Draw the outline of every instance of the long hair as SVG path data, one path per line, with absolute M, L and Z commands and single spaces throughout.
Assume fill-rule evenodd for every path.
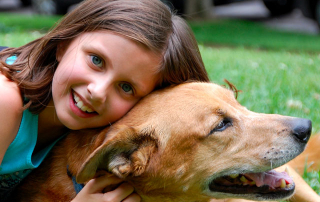
M 51 88 L 53 76 L 57 67 L 56 53 L 58 45 L 65 41 L 70 41 L 85 32 L 89 32 L 97 30 L 108 30 L 126 37 L 142 44 L 152 51 L 163 56 L 161 64 L 159 68 L 160 80 L 156 88 L 161 88 L 173 84 L 178 84 L 188 80 L 209 81 L 196 41 L 192 32 L 189 27 L 183 19 L 176 15 L 164 4 L 159 0 L 86 0 L 65 17 L 50 31 L 44 36 L 18 48 L 8 48 L 0 53 L 0 71 L 11 80 L 16 82 L 20 88 L 21 94 L 28 102 L 27 106 L 32 113 L 39 113 L 44 109 L 52 98 Z M 12 55 L 16 55 L 17 59 L 15 63 L 11 65 L 5 64 L 6 58 Z

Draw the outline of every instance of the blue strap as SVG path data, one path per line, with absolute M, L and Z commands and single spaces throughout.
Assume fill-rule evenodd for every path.
M 4 50 L 5 49 L 9 47 L 4 46 L 0 46 L 0 51 Z
M 72 180 L 74 187 L 75 190 L 77 194 L 83 189 L 84 185 L 85 184 L 80 184 L 76 182 L 76 180 L 74 176 L 72 176 Z
M 67 172 L 68 176 L 72 178 L 72 183 L 73 181 L 74 188 L 76 192 L 77 195 L 83 188 L 84 186 L 84 184 L 80 184 L 76 182 L 76 180 L 75 176 L 72 175 L 69 170 L 69 164 L 67 167 Z
M 15 55 L 11 55 L 13 56 L 9 56 L 6 60 L 5 62 L 9 65 L 13 65 L 16 60 L 17 60 L 17 56 Z

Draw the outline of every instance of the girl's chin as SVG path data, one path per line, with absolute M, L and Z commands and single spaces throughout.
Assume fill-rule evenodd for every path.
M 64 124 L 68 129 L 73 130 L 79 130 L 88 128 L 92 128 L 84 125 L 80 125 L 80 123 L 78 122 L 73 124 L 69 122 L 65 122 L 65 124 Z

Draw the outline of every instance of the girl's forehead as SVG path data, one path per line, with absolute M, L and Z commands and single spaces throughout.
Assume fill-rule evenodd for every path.
M 94 43 L 98 43 L 98 44 L 102 41 L 106 41 L 118 43 L 120 41 L 133 44 L 146 52 L 148 52 L 155 55 L 155 57 L 157 57 L 161 58 L 163 54 L 162 51 L 156 50 L 150 47 L 150 43 L 149 45 L 148 42 L 141 42 L 145 40 L 141 39 L 135 38 L 134 37 L 122 34 L 113 31 L 107 30 L 102 30 L 104 29 L 100 30 L 96 30 L 88 32 L 84 32 L 79 35 L 73 39 L 72 38 L 71 42 L 78 41 L 76 42 Z M 70 45 L 70 41 L 68 42 Z

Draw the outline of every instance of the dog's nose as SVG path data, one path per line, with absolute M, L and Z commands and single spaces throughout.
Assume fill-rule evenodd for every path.
M 312 122 L 310 120 L 306 119 L 297 118 L 292 121 L 293 130 L 293 134 L 300 142 L 305 143 L 309 140 L 311 134 L 312 128 Z

